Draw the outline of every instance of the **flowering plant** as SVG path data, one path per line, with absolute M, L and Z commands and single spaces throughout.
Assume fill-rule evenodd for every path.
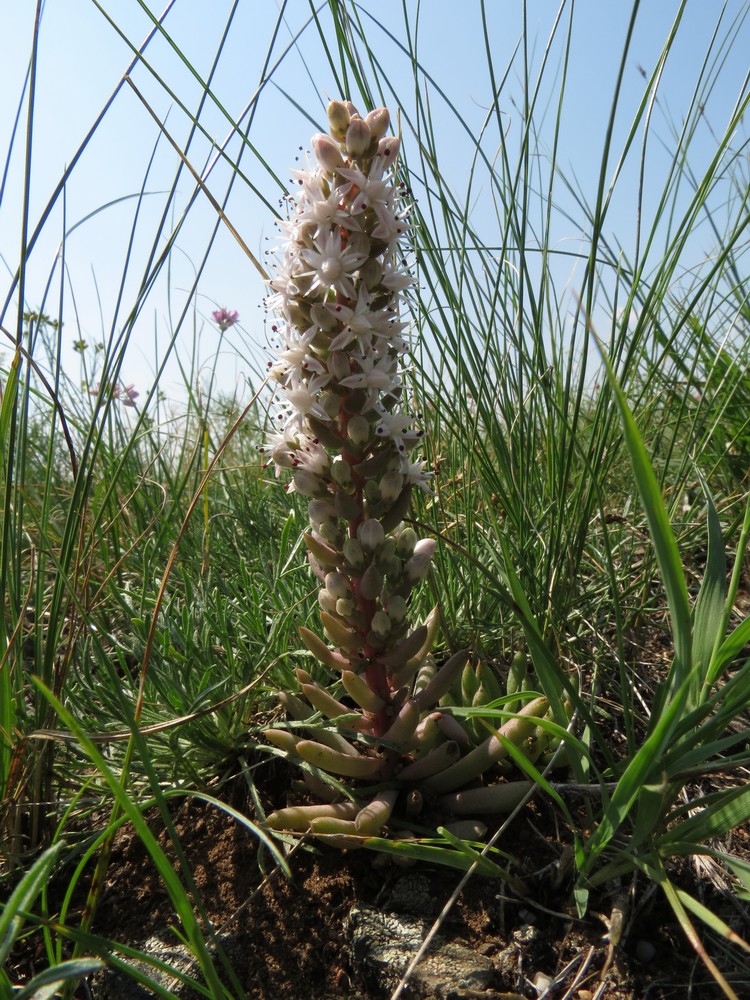
M 434 709 L 464 673 L 474 674 L 466 651 L 457 652 L 438 670 L 431 653 L 438 615 L 412 630 L 408 606 L 413 589 L 427 574 L 437 544 L 404 523 L 414 487 L 430 492 L 430 474 L 410 455 L 423 434 L 407 407 L 402 365 L 409 346 L 398 297 L 414 280 L 401 260 L 400 241 L 409 228 L 408 211 L 395 171 L 400 139 L 388 134 L 389 112 L 381 107 L 362 117 L 350 102 L 333 102 L 327 107 L 331 135 L 317 134 L 311 139 L 315 162 L 293 172 L 300 189 L 289 218 L 281 224 L 286 240 L 267 304 L 278 318 L 279 353 L 269 372 L 281 389 L 277 430 L 267 445 L 268 464 L 290 475 L 288 489 L 309 497 L 310 529 L 303 535 L 310 565 L 320 584 L 318 599 L 327 642 L 306 627 L 299 630 L 304 643 L 325 669 L 316 677 L 304 669 L 296 670 L 302 696 L 283 691 L 280 698 L 290 718 L 289 727 L 267 730 L 267 738 L 301 764 L 307 785 L 328 804 L 282 808 L 268 817 L 270 827 L 332 836 L 345 847 L 359 836 L 377 833 L 388 820 L 400 796 L 410 815 L 420 812 L 422 782 L 434 792 L 449 792 L 480 774 L 506 752 L 501 741 L 491 738 L 461 757 L 471 745 L 465 729 L 452 716 Z M 377 788 L 364 805 L 362 787 L 341 803 L 339 785 L 322 780 L 322 775 L 355 779 Z M 517 735 L 519 741 L 535 727 L 528 719 L 547 706 L 533 701 Z
M 222 333 L 237 323 L 239 319 L 239 314 L 237 310 L 229 310 L 223 307 L 215 310 L 211 314 L 219 329 Z
M 125 407 L 136 407 L 135 401 L 140 394 L 135 388 L 134 384 L 129 384 L 125 385 L 117 382 L 111 386 L 111 393 L 113 398 L 122 402 Z M 101 389 L 101 383 L 97 382 L 89 391 L 89 395 L 98 396 Z

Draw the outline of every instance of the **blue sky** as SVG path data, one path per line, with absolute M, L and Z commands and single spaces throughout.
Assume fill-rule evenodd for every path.
M 51 272 L 59 276 L 58 252 L 66 230 L 64 362 L 74 375 L 79 362 L 71 344 L 80 337 L 93 344 L 120 329 L 131 306 L 179 160 L 163 140 L 153 154 L 159 130 L 132 89 L 124 85 L 70 179 L 65 195 L 50 215 L 28 266 L 27 306 L 39 306 Z M 122 376 L 147 390 L 178 315 L 188 308 L 177 346 L 184 363 L 208 371 L 218 354 L 222 386 L 229 390 L 243 382 L 253 363 L 263 364 L 263 284 L 231 235 L 221 226 L 194 298 L 188 295 L 211 235 L 216 213 L 200 195 L 179 237 L 166 274 L 156 283 L 140 315 Z M 128 66 L 133 53 L 92 0 L 47 0 L 42 9 L 29 212 L 33 228 L 65 167 Z M 472 148 L 438 93 L 442 89 L 477 133 L 485 117 L 490 91 L 478 1 L 406 3 L 412 32 L 419 9 L 417 48 L 425 73 L 417 83 L 430 99 L 446 181 L 458 195 L 465 191 Z M 306 146 L 328 98 L 342 96 L 305 0 L 288 0 L 270 55 L 270 65 L 278 64 L 258 100 L 249 140 L 283 182 L 299 146 Z M 593 200 L 604 133 L 632 4 L 620 0 L 577 0 L 559 160 Z M 208 103 L 200 120 L 211 137 L 221 144 L 256 92 L 280 12 L 274 0 L 239 0 L 213 83 L 217 103 Z M 720 3 L 689 0 L 660 90 L 657 129 L 668 143 L 667 115 L 679 124 L 689 108 L 710 37 L 722 12 L 725 30 L 747 10 L 743 0 Z M 193 110 L 200 99 L 200 86 L 166 40 L 158 37 L 145 53 L 150 67 L 138 65 L 131 77 L 155 112 L 182 145 L 191 124 L 166 88 Z M 412 117 L 414 88 L 410 64 L 400 47 L 408 37 L 400 1 L 372 0 L 359 5 L 368 37 L 392 89 L 387 102 Z M 614 148 L 618 149 L 646 86 L 640 69 L 652 72 L 679 5 L 675 0 L 642 0 L 625 75 Z M 28 2 L 0 6 L 0 140 L 6 153 L 30 55 L 35 4 Z M 175 0 L 164 27 L 202 78 L 209 72 L 232 6 L 227 0 Z M 273 230 L 271 212 L 260 197 L 275 205 L 281 190 L 269 171 L 247 150 L 241 164 L 262 197 L 237 181 L 228 203 L 227 214 L 251 250 L 261 259 Z M 720 134 L 746 79 L 750 26 L 740 19 L 734 46 L 715 66 L 716 85 L 704 96 L 706 126 L 693 143 L 697 164 L 712 153 L 710 127 Z M 0 301 L 4 301 L 20 253 L 25 107 L 0 208 Z M 498 75 L 509 62 L 523 32 L 522 0 L 499 0 L 487 4 L 490 42 Z M 526 5 L 530 63 L 537 69 L 559 7 L 557 3 L 530 0 Z M 609 224 L 626 245 L 632 239 L 637 160 L 632 160 L 623 176 Z M 129 42 L 140 45 L 151 24 L 137 0 L 100 0 Z M 242 324 L 221 345 L 209 315 L 218 304 L 240 310 Z M 523 94 L 515 63 L 500 103 L 510 136 L 519 115 L 513 104 Z M 656 200 L 665 157 L 655 142 L 650 149 L 646 209 Z M 118 311 L 119 286 L 131 237 L 136 198 L 142 187 L 147 191 L 133 238 L 130 269 Z M 231 169 L 220 162 L 210 176 L 211 190 L 220 201 L 229 184 Z M 168 233 L 192 195 L 194 185 L 184 171 Z M 200 172 L 212 153 L 208 140 L 199 136 L 191 149 L 190 160 Z M 167 393 L 178 393 L 182 375 L 173 359 L 163 383 Z M 61 287 L 54 276 L 46 312 L 55 314 Z M 552 46 L 550 82 L 561 57 L 560 46 Z M 581 235 L 573 225 L 559 236 L 574 243 Z M 235 135 L 226 149 L 235 158 L 241 146 Z M 330 15 L 324 8 L 320 19 L 330 34 Z M 499 144 L 489 131 L 487 150 Z M 198 332 L 198 356 L 190 354 Z M 13 330 L 10 313 L 2 321 Z

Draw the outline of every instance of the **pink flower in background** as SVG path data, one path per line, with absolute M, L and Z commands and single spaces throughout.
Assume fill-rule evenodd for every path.
M 121 399 L 125 407 L 135 407 L 135 399 L 139 396 L 139 392 L 136 391 L 133 384 L 125 386 L 116 385 L 114 394 L 116 399 Z
M 139 395 L 139 391 L 135 390 L 134 384 L 129 384 L 126 386 L 116 383 L 112 388 L 112 397 L 116 400 L 122 401 L 123 405 L 127 407 L 135 407 L 135 401 Z M 101 383 L 97 382 L 89 391 L 89 394 L 95 396 L 100 393 Z
M 212 312 L 212 317 L 218 326 L 220 331 L 223 332 L 232 326 L 236 324 L 239 318 L 239 314 L 237 310 L 227 310 L 225 307 Z

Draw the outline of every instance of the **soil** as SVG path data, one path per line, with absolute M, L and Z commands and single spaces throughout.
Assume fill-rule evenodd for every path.
M 643 1000 L 709 1000 L 723 995 L 687 942 L 662 894 L 644 881 L 612 886 L 593 902 L 586 920 L 575 917 L 564 872 L 567 834 L 550 811 L 533 801 L 514 822 L 500 846 L 514 859 L 513 870 L 523 881 L 524 895 L 500 880 L 474 875 L 451 910 L 440 935 L 492 959 L 495 971 L 489 988 L 481 992 L 459 991 L 454 997 L 511 998 Z M 421 864 L 407 873 L 380 855 L 364 850 L 345 853 L 326 846 L 302 845 L 290 854 L 291 880 L 259 854 L 258 843 L 249 830 L 225 813 L 198 800 L 188 800 L 176 812 L 173 821 L 209 918 L 230 944 L 228 957 L 249 999 L 322 1000 L 389 997 L 391 991 L 353 964 L 344 929 L 347 915 L 356 903 L 389 909 L 402 879 L 417 872 L 427 890 L 423 916 L 433 920 L 453 893 L 463 873 Z M 138 837 L 126 827 L 117 835 L 94 930 L 102 936 L 141 947 L 154 934 L 177 943 L 177 936 L 168 929 L 177 922 L 165 889 Z M 686 862 L 674 878 L 722 916 L 739 933 L 747 937 L 750 922 L 719 877 L 709 878 Z M 750 965 L 742 965 L 738 949 L 719 948 L 719 963 L 739 996 L 750 997 Z M 35 955 L 21 949 L 13 957 L 13 974 L 19 982 L 46 966 L 42 947 Z M 284 800 L 286 779 L 283 768 L 273 764 L 274 800 Z M 617 945 L 608 942 L 608 924 L 622 913 L 624 931 Z M 736 832 L 732 850 L 750 858 L 750 836 Z M 175 856 L 157 814 L 149 822 L 168 852 Z M 76 994 L 96 1000 L 104 994 L 95 985 Z M 546 994 L 539 975 L 557 982 Z M 718 942 L 707 940 L 708 950 L 716 957 Z

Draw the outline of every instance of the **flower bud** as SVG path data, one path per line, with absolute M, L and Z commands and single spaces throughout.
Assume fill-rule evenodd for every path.
M 358 110 L 354 104 L 351 101 L 347 100 L 342 102 L 345 108 L 349 113 L 351 118 L 355 117 L 360 118 L 361 116 Z
M 403 488 L 404 482 L 404 478 L 402 474 L 396 471 L 389 471 L 380 479 L 379 486 L 382 501 L 389 506 L 393 504 L 399 497 Z
M 397 137 L 391 136 L 386 136 L 379 140 L 377 153 L 387 164 L 391 164 L 397 159 L 400 147 L 400 141 Z
M 334 505 L 338 516 L 350 521 L 356 520 L 361 515 L 361 508 L 356 498 L 340 489 L 336 494 L 334 501 Z
M 330 102 L 327 108 L 327 117 L 332 131 L 339 137 L 343 138 L 350 122 L 351 116 L 349 110 L 343 102 L 334 100 Z
M 371 136 L 370 129 L 365 120 L 358 118 L 352 120 L 347 129 L 346 136 L 346 149 L 348 154 L 353 157 L 358 157 L 365 153 L 371 142 Z
M 324 541 L 338 549 L 342 541 L 342 537 L 343 533 L 341 528 L 337 522 L 328 520 L 319 525 L 318 530 L 320 535 Z
M 327 364 L 328 369 L 333 378 L 339 381 L 351 375 L 351 368 L 348 355 L 343 351 L 335 351 L 330 354 Z
M 392 537 L 387 537 L 381 545 L 379 546 L 375 555 L 375 561 L 378 566 L 383 572 L 387 572 L 387 568 L 395 557 L 395 543 Z
M 405 618 L 408 607 L 406 600 L 401 595 L 395 595 L 388 600 L 386 609 L 389 617 L 394 624 L 398 624 Z
M 371 434 L 371 428 L 370 423 L 365 417 L 360 414 L 353 414 L 349 419 L 347 426 L 347 434 L 352 443 L 358 447 L 365 445 L 370 440 Z
M 369 127 L 372 138 L 377 141 L 383 137 L 390 123 L 390 117 L 387 108 L 383 107 L 373 110 L 368 113 L 365 120 Z
M 337 515 L 335 509 L 331 503 L 319 499 L 315 500 L 311 500 L 308 506 L 308 516 L 311 523 L 316 526 L 321 525 L 324 521 L 336 519 Z
M 392 624 L 390 617 L 382 610 L 375 613 L 372 619 L 371 625 L 371 629 L 374 634 L 380 638 L 387 636 L 390 633 Z
M 322 498 L 329 495 L 326 483 L 322 479 L 306 469 L 296 469 L 291 476 L 295 491 L 305 496 Z
M 359 594 L 366 600 L 375 600 L 379 594 L 383 583 L 383 576 L 379 569 L 372 563 L 364 573 L 360 581 L 359 588 Z
M 409 581 L 413 583 L 426 577 L 429 570 L 430 563 L 438 543 L 433 539 L 426 538 L 418 541 L 415 547 L 414 553 L 405 565 L 404 570 Z
M 360 569 L 364 566 L 365 560 L 364 552 L 361 543 L 356 539 L 352 538 L 348 538 L 344 541 L 342 549 L 344 557 L 349 565 L 356 570 Z
M 413 528 L 407 526 L 400 533 L 396 541 L 396 552 L 403 558 L 409 558 L 413 554 L 417 541 L 417 535 Z
M 359 526 L 357 530 L 357 537 L 364 549 L 369 551 L 373 551 L 385 540 L 385 532 L 380 522 L 374 518 L 370 518 L 363 521 Z
M 326 574 L 325 581 L 325 587 L 329 594 L 336 599 L 346 599 L 351 597 L 351 589 L 348 578 L 343 574 L 335 571 Z
M 381 263 L 376 259 L 371 257 L 364 263 L 359 272 L 361 280 L 363 280 L 368 291 L 372 291 L 378 287 L 383 277 L 383 268 Z
M 344 166 L 344 161 L 340 150 L 338 146 L 331 137 L 322 133 L 317 133 L 312 139 L 312 145 L 313 151 L 319 163 L 323 169 L 330 172 L 334 172 L 338 168 Z
M 340 407 L 340 400 L 337 394 L 332 392 L 323 392 L 319 401 L 324 411 L 330 420 L 334 421 L 338 419 Z
M 331 463 L 330 474 L 332 479 L 337 485 L 345 487 L 352 484 L 352 478 L 351 469 L 348 463 L 341 458 L 337 458 Z
M 323 587 L 318 593 L 318 602 L 321 609 L 329 614 L 335 614 L 337 602 L 335 598 Z
M 343 618 L 350 618 L 356 613 L 356 606 L 354 601 L 350 598 L 341 598 L 336 601 L 336 614 Z
M 377 482 L 373 480 L 367 480 L 364 486 L 364 496 L 367 503 L 370 507 L 377 505 L 381 499 L 380 490 Z
M 324 303 L 314 303 L 310 309 L 310 317 L 312 322 L 325 332 L 332 333 L 338 330 L 339 322 L 329 307 L 328 309 Z

